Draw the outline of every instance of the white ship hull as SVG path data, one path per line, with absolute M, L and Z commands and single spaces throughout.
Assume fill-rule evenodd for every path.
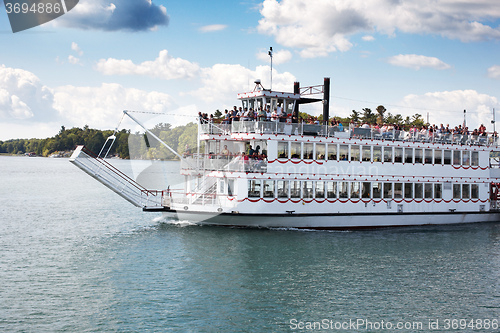
M 458 224 L 488 222 L 496 222 L 500 221 L 500 213 L 496 212 L 479 212 L 475 213 L 469 212 L 465 213 L 457 212 L 435 213 L 421 213 L 417 214 L 413 213 L 381 214 L 322 214 L 318 215 L 310 214 L 239 214 L 225 213 L 219 214 L 200 212 L 171 211 L 163 213 L 166 218 L 171 218 L 183 221 L 187 221 L 202 225 L 211 225 L 241 227 L 275 228 L 319 229 L 324 230 L 389 227 Z

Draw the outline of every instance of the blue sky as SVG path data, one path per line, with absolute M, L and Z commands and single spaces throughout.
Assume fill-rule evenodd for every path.
M 193 120 L 198 111 L 209 113 L 236 105 L 236 94 L 253 89 L 253 79 L 261 79 L 265 87 L 269 87 L 270 71 L 267 50 L 273 46 L 273 89 L 291 92 L 295 80 L 305 86 L 322 84 L 324 76 L 332 78 L 330 115 L 348 116 L 352 111 L 384 105 L 389 113 L 410 116 L 418 112 L 433 123 L 461 124 L 465 108 L 469 127 L 478 127 L 482 122 L 491 130 L 492 108 L 500 109 L 500 3 L 496 0 L 457 1 L 453 0 L 317 0 L 213 1 L 81 0 L 74 9 L 49 23 L 17 33 L 12 33 L 5 8 L 0 6 L 0 140 L 15 138 L 42 138 L 56 135 L 61 126 L 112 129 L 119 122 L 123 108 L 166 113 L 169 123 L 180 125 Z M 321 105 L 310 105 L 303 110 L 316 115 L 321 114 Z

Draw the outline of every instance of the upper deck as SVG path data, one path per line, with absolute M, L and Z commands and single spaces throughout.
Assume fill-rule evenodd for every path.
M 231 137 L 236 134 L 246 134 L 295 135 L 301 137 L 306 137 L 349 138 L 375 140 L 415 142 L 445 144 L 479 146 L 487 146 L 498 147 L 498 136 L 494 133 L 485 133 L 480 135 L 445 133 L 436 133 L 425 131 L 410 130 L 406 131 L 392 128 L 383 129 L 375 128 L 364 128 L 351 125 L 347 128 L 336 126 L 314 124 L 294 123 L 290 123 L 275 121 L 233 121 L 231 124 L 201 123 L 199 128 L 200 134 L 200 138 L 207 140 L 211 138 L 210 135 L 223 135 Z

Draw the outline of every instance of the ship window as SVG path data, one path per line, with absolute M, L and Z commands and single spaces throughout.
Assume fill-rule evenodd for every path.
M 403 155 L 403 148 L 394 148 L 394 162 L 397 163 L 402 163 Z
M 373 149 L 373 161 L 376 162 L 381 162 L 382 160 L 382 148 L 379 146 L 374 146 Z
M 313 143 L 304 143 L 303 146 L 303 159 L 307 159 L 309 160 L 313 159 Z
M 471 152 L 471 165 L 473 166 L 477 166 L 479 165 L 479 161 L 478 152 Z
M 423 162 L 423 150 L 421 149 L 415 149 L 414 153 L 415 155 L 415 164 L 422 164 Z
M 297 142 L 292 142 L 291 145 L 291 149 L 290 151 L 292 160 L 293 159 L 300 159 L 301 157 L 301 144 Z
M 465 199 L 469 199 L 470 197 L 470 185 L 468 184 L 463 184 L 462 187 L 462 198 Z
M 433 157 L 433 153 L 432 149 L 425 149 L 424 152 L 424 163 L 427 164 L 432 164 Z
M 401 183 L 395 183 L 394 186 L 394 198 L 402 198 L 403 196 L 403 184 Z
M 350 190 L 351 196 L 349 197 L 354 198 L 359 198 L 360 196 L 360 182 L 351 182 L 351 192 Z
M 319 160 L 325 160 L 325 156 L 326 148 L 325 144 L 316 144 L 316 159 Z
M 279 180 L 278 182 L 277 180 L 277 193 L 278 198 L 288 198 L 288 181 L 283 180 Z
M 471 198 L 474 199 L 478 199 L 479 197 L 479 186 L 476 184 L 471 184 Z
M 444 158 L 443 160 L 445 165 L 451 165 L 452 154 L 450 150 L 444 150 Z
M 221 194 L 227 194 L 225 193 L 226 187 L 225 181 L 224 179 L 220 179 L 219 181 L 219 185 L 218 185 L 217 189 L 220 195 Z
M 235 183 L 234 179 L 229 179 L 227 183 L 227 192 L 228 196 L 233 196 L 234 190 L 234 183 Z
M 372 197 L 375 198 L 381 198 L 382 194 L 382 183 L 378 183 L 374 182 L 376 183 L 372 183 Z
M 424 197 L 427 199 L 432 198 L 433 196 L 432 194 L 433 184 L 427 183 L 424 186 Z
M 300 198 L 300 181 L 297 181 L 295 180 L 290 182 L 290 197 L 293 198 Z
M 339 159 L 343 161 L 347 161 L 348 159 L 348 145 L 340 145 L 339 154 Z
M 337 160 L 337 145 L 335 144 L 328 144 L 328 160 Z
M 408 148 L 408 147 L 404 149 L 405 159 L 405 163 L 413 163 L 413 148 Z
M 248 183 L 248 197 L 251 198 L 260 197 L 261 187 L 261 180 L 249 180 Z
M 434 164 L 441 164 L 442 162 L 442 151 L 440 150 L 434 150 Z
M 442 184 L 434 184 L 434 198 L 439 199 L 443 198 L 442 197 Z
M 462 155 L 462 165 L 467 166 L 471 165 L 470 164 L 470 152 L 468 151 L 464 151 Z
M 407 198 L 413 198 L 413 183 L 404 183 L 404 197 Z
M 275 184 L 274 180 L 264 180 L 264 184 L 263 195 L 264 198 L 274 198 L 275 194 L 274 195 L 275 188 L 274 190 Z
M 362 146 L 362 161 L 368 162 L 371 161 L 371 146 Z
M 336 198 L 337 196 L 337 183 L 335 182 L 327 182 L 327 197 L 330 198 Z
M 369 198 L 372 196 L 370 195 L 371 189 L 371 183 L 369 182 L 365 182 L 361 183 L 361 190 L 362 198 Z
M 391 163 L 393 162 L 392 151 L 392 147 L 384 147 L 383 151 L 384 155 L 384 162 L 388 162 Z
M 460 150 L 456 150 L 454 151 L 453 152 L 453 165 L 460 165 L 461 163 L 461 152 Z
M 353 161 L 360 161 L 360 147 L 357 145 L 351 145 L 350 148 L 350 160 Z
M 384 183 L 383 187 L 384 193 L 384 198 L 392 198 L 392 192 L 393 194 L 392 187 L 393 183 Z
M 453 198 L 456 199 L 460 199 L 461 197 L 461 185 L 459 184 L 453 184 Z
M 317 183 L 316 181 L 315 192 L 315 197 L 318 198 L 324 198 L 325 196 L 325 187 L 324 189 L 325 183 L 322 181 L 318 181 Z
M 415 192 L 414 194 L 414 198 L 419 199 L 423 198 L 423 184 L 421 183 L 415 183 L 415 187 L 414 188 Z
M 242 99 L 242 106 L 245 110 L 246 107 L 247 109 L 249 104 L 248 100 L 244 99 L 243 101 Z
M 289 155 L 288 154 L 288 142 L 278 142 L 278 158 L 282 158 L 287 159 Z
M 340 182 L 339 185 L 339 198 L 348 198 L 348 182 Z
M 303 181 L 303 198 L 313 198 L 313 182 L 311 181 Z

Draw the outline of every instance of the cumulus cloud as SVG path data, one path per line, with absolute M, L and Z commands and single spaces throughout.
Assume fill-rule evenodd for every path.
M 199 89 L 188 93 L 208 103 L 216 101 L 222 101 L 228 105 L 234 105 L 237 94 L 246 91 L 251 91 L 254 87 L 253 83 L 255 79 L 260 79 L 265 88 L 270 88 L 270 66 L 259 66 L 254 70 L 248 69 L 240 65 L 217 64 L 209 68 L 204 68 L 201 73 L 201 78 L 203 86 Z M 282 91 L 293 91 L 293 83 L 296 79 L 290 72 L 280 73 L 273 69 L 273 90 Z
M 463 110 L 466 110 L 467 126 L 471 129 L 478 128 L 480 124 L 489 125 L 492 118 L 492 108 L 499 108 L 499 100 L 495 97 L 480 93 L 474 90 L 456 90 L 454 91 L 448 91 L 427 93 L 423 95 L 416 95 L 412 94 L 405 97 L 401 104 L 404 108 L 392 108 L 391 113 L 395 113 L 408 114 L 408 110 L 415 111 L 411 114 L 417 113 L 422 114 L 425 120 L 428 111 L 430 116 L 430 122 L 433 124 L 449 124 L 453 127 L 463 123 Z
M 281 51 L 277 51 L 273 52 L 273 64 L 279 65 L 288 62 L 292 59 L 292 54 L 290 51 L 286 50 L 279 50 Z M 268 62 L 270 61 L 270 57 L 269 56 L 268 51 L 264 52 L 259 52 L 256 57 L 260 60 Z
M 162 113 L 175 109 L 176 105 L 170 95 L 160 92 L 126 88 L 119 84 L 104 84 L 94 87 L 80 87 L 70 85 L 50 88 L 44 85 L 37 76 L 30 72 L 20 69 L 10 68 L 0 64 L 0 139 L 6 139 L 20 137 L 48 137 L 56 134 L 61 125 L 68 127 L 76 126 L 81 127 L 86 124 L 92 127 L 106 129 L 115 128 L 123 109 L 147 111 Z
M 54 24 L 69 27 L 81 29 L 112 31 L 117 31 L 121 30 L 130 31 L 144 31 L 157 28 L 159 26 L 164 26 L 168 25 L 169 19 L 166 8 L 161 5 L 155 5 L 151 0 L 123 0 L 119 1 L 103 0 L 82 0 L 71 11 L 54 21 Z
M 495 65 L 489 68 L 488 69 L 488 77 L 495 79 L 500 79 L 500 67 L 499 65 Z
M 99 60 L 96 66 L 96 69 L 106 75 L 142 75 L 169 80 L 171 79 L 190 78 L 194 77 L 199 70 L 199 66 L 196 64 L 180 58 L 174 58 L 169 55 L 167 50 L 162 50 L 154 61 L 146 61 L 139 64 L 135 64 L 130 60 L 122 60 L 111 58 Z
M 68 58 L 68 62 L 72 64 L 78 64 L 80 63 L 80 59 L 73 56 L 74 55 L 69 55 Z
M 126 88 L 118 84 L 110 84 L 104 83 L 98 87 L 90 87 L 64 86 L 55 88 L 54 99 L 54 107 L 59 113 L 66 123 L 72 126 L 82 126 L 82 124 L 87 124 L 92 127 L 103 128 L 113 128 L 116 124 L 120 114 L 124 109 L 147 111 L 162 113 L 170 109 L 174 104 L 172 99 L 169 95 L 158 92 L 149 92 L 142 90 L 130 88 Z
M 331 52 L 348 50 L 353 46 L 349 39 L 352 35 L 359 33 L 370 33 L 377 32 L 392 36 L 398 31 L 415 34 L 429 34 L 440 35 L 446 38 L 457 39 L 466 42 L 493 39 L 500 39 L 500 27 L 489 27 L 488 23 L 500 19 L 500 8 L 497 4 L 497 0 L 479 0 L 472 2 L 462 2 L 451 0 L 436 1 L 432 0 L 354 0 L 350 1 L 334 0 L 320 0 L 312 2 L 305 0 L 264 0 L 260 12 L 262 17 L 257 28 L 260 33 L 267 34 L 275 37 L 276 41 L 282 45 L 300 49 L 302 57 L 311 57 L 324 56 Z
M 20 120 L 24 121 L 29 120 L 35 120 L 41 118 L 52 119 L 56 111 L 52 108 L 53 98 L 53 93 L 51 89 L 41 83 L 39 79 L 33 73 L 20 69 L 9 68 L 4 65 L 0 65 L 0 119 L 9 120 Z
M 74 52 L 75 52 L 80 56 L 84 55 L 83 54 L 83 51 L 81 49 L 78 45 L 77 43 L 73 42 L 72 41 L 71 48 Z
M 423 67 L 436 69 L 439 70 L 443 70 L 451 68 L 451 66 L 445 63 L 439 59 L 434 57 L 429 57 L 421 55 L 411 54 L 407 54 L 405 55 L 401 54 L 396 56 L 390 57 L 387 61 L 391 64 L 397 66 L 406 67 L 418 70 Z
M 219 24 L 215 24 L 213 25 L 209 25 L 201 27 L 199 30 L 204 33 L 220 31 L 224 30 L 228 27 L 227 25 Z

